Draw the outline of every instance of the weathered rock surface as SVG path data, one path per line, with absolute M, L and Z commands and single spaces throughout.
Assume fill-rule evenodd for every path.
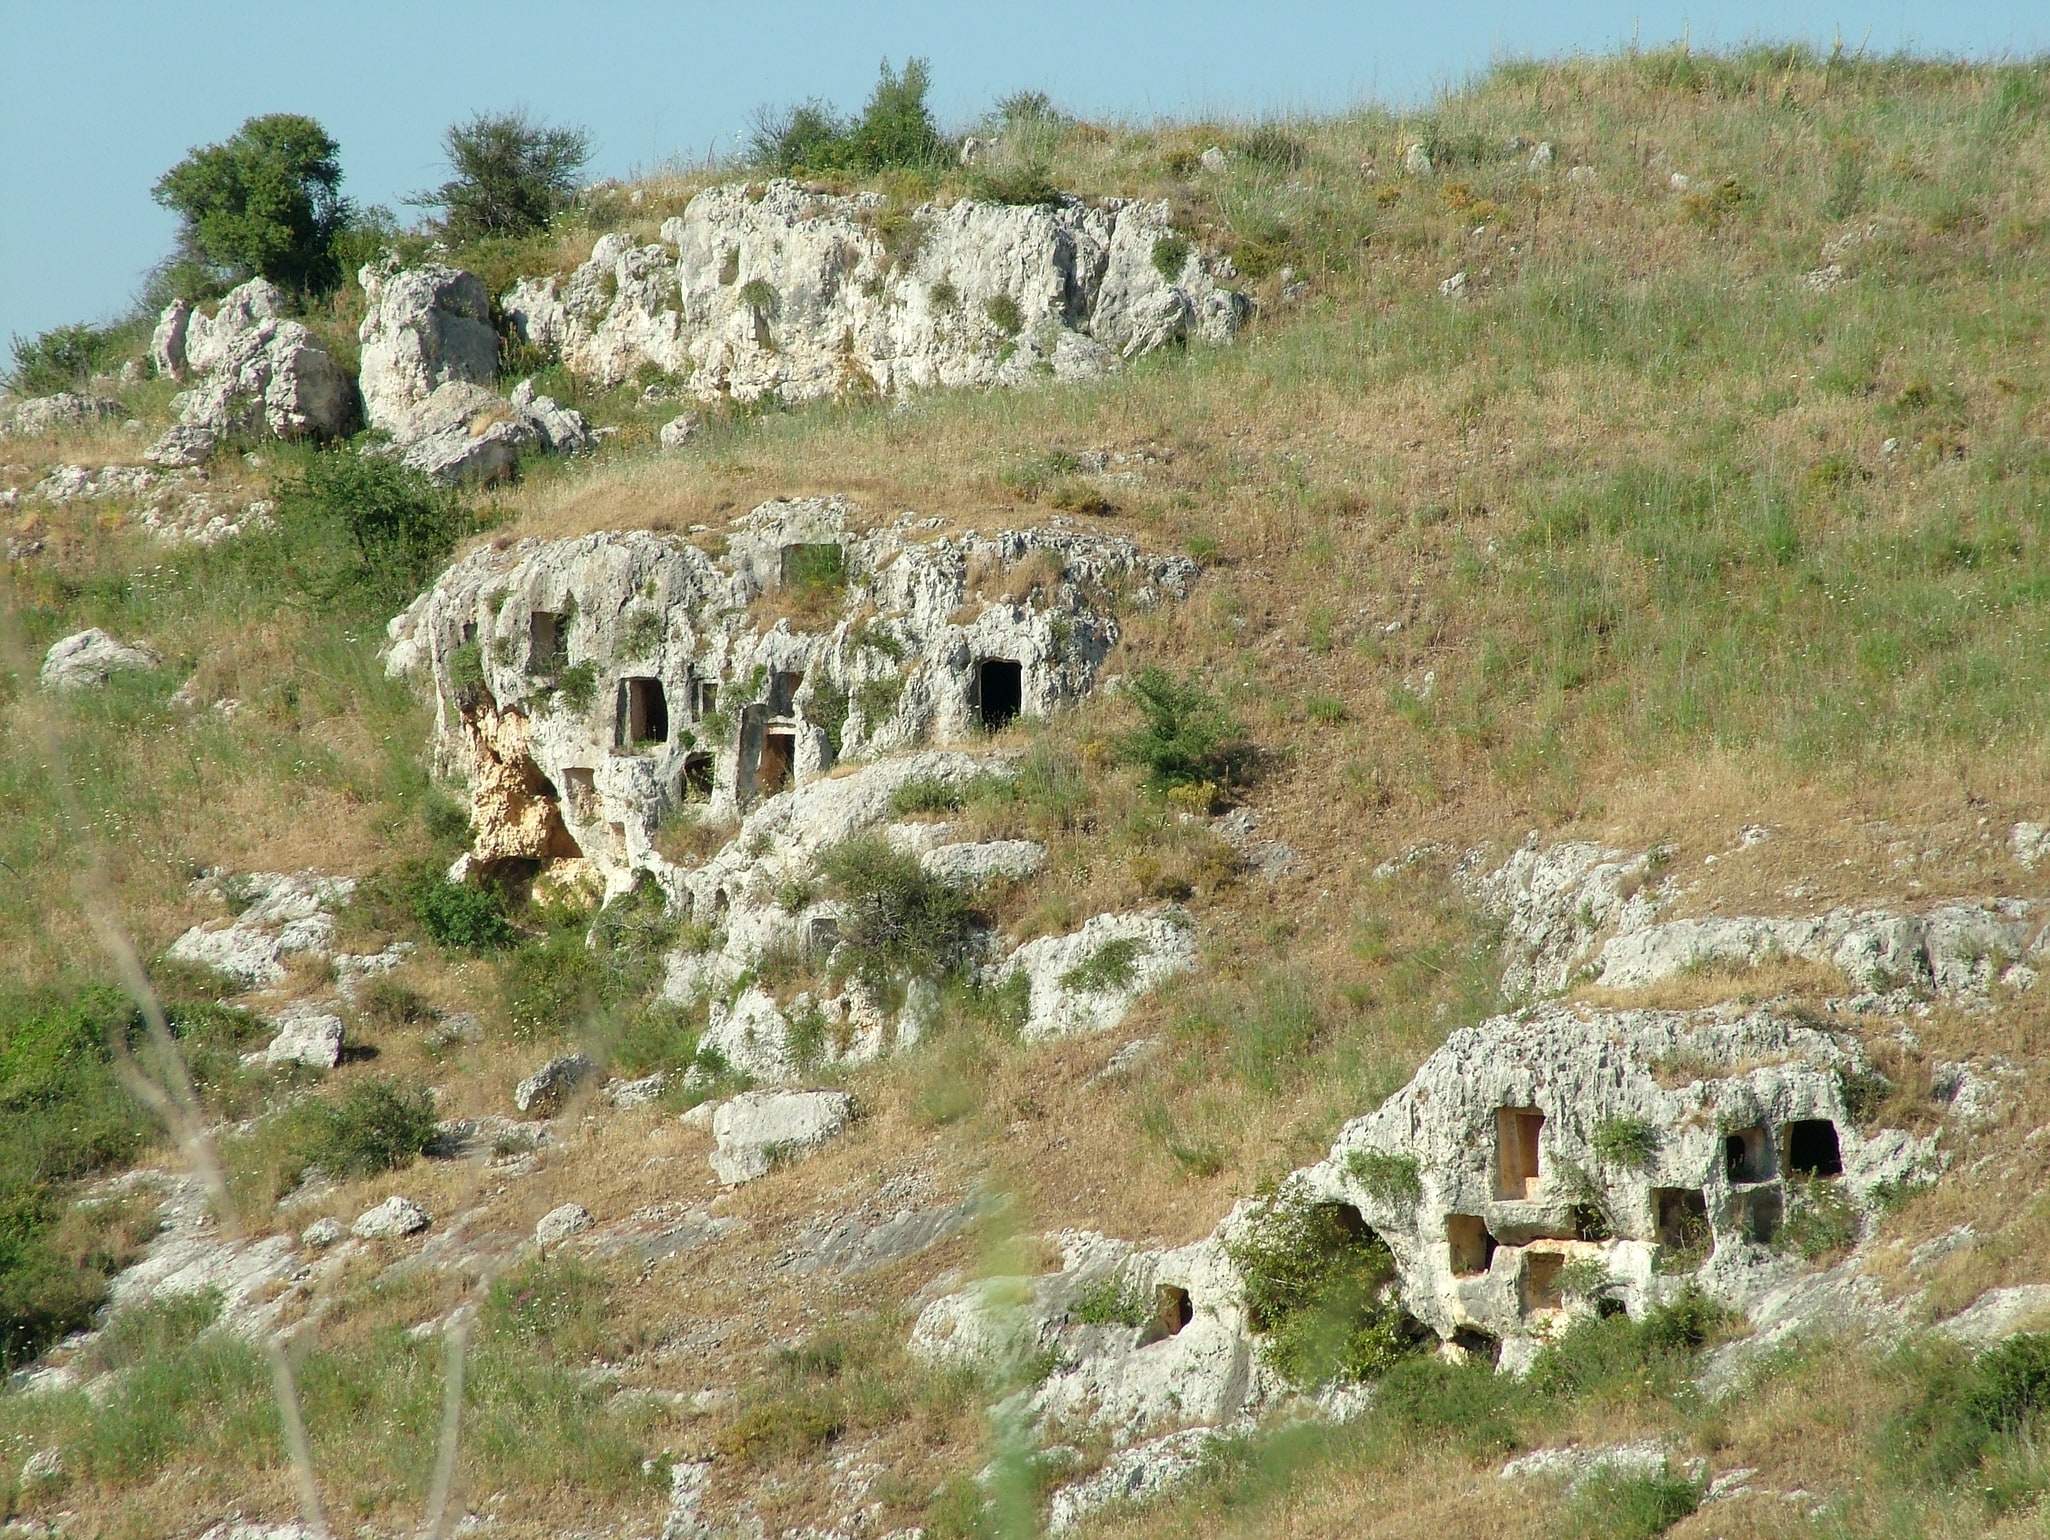
M 279 1029 L 262 1054 L 264 1061 L 272 1065 L 294 1064 L 312 1068 L 331 1069 L 339 1063 L 343 1046 L 344 1025 L 340 1016 L 313 1006 L 299 1006 L 282 1013 L 274 1023 Z
M 429 1227 L 430 1217 L 423 1207 L 409 1198 L 395 1194 L 358 1216 L 351 1228 L 351 1234 L 359 1239 L 391 1239 L 409 1236 Z
M 1635 856 L 1579 840 L 1541 848 L 1534 834 L 1499 867 L 1482 875 L 1470 860 L 1459 869 L 1463 884 L 1483 907 L 1504 924 L 1504 992 L 1510 996 L 1557 993 L 1568 985 L 1600 933 L 1624 925 L 1648 923 L 1658 909 L 1658 895 L 1648 853 Z
M 232 437 L 262 433 L 285 439 L 326 438 L 346 432 L 356 418 L 355 385 L 303 324 L 288 318 L 288 298 L 274 285 L 259 277 L 228 292 L 212 317 L 189 310 L 179 326 L 168 311 L 158 330 L 164 347 L 159 367 L 178 378 L 197 377 L 194 387 L 176 398 L 181 419 L 144 456 L 158 465 L 181 466 L 200 464 L 219 443 Z
M 368 308 L 360 327 L 361 358 L 359 383 L 368 424 L 399 436 L 412 411 L 450 382 L 490 387 L 497 375 L 498 338 L 491 321 L 489 296 L 482 281 L 472 274 L 439 264 L 394 271 L 366 265 L 359 274 Z
M 589 1211 L 581 1205 L 568 1203 L 551 1210 L 537 1222 L 534 1233 L 535 1243 L 544 1248 L 555 1246 L 575 1235 L 590 1229 L 594 1221 Z
M 102 686 L 113 672 L 154 669 L 161 660 L 154 650 L 141 643 L 125 644 L 97 627 L 65 637 L 51 646 L 40 669 L 39 680 L 45 689 L 76 690 Z
M 125 414 L 119 402 L 78 392 L 60 392 L 49 396 L 0 402 L 0 436 L 37 436 L 119 419 Z
M 347 1233 L 339 1221 L 331 1217 L 323 1217 L 309 1225 L 301 1232 L 300 1239 L 302 1245 L 313 1250 L 324 1250 L 338 1244 L 346 1237 Z
M 923 851 L 919 859 L 927 871 L 955 886 L 973 888 L 997 881 L 1018 881 L 1032 877 L 1043 867 L 1048 854 L 1045 846 L 1030 840 L 992 840 L 938 845 Z
M 204 878 L 194 890 L 234 904 L 238 911 L 231 922 L 220 927 L 195 926 L 178 937 L 167 951 L 172 958 L 213 968 L 248 988 L 277 983 L 285 977 L 284 958 L 293 953 L 329 954 L 335 930 L 333 910 L 354 891 L 354 880 L 307 871 L 296 874 L 254 873 L 237 878 Z
M 601 236 L 588 260 L 566 279 L 525 280 L 503 297 L 502 308 L 524 341 L 556 351 L 573 371 L 614 385 L 648 364 L 682 378 L 700 398 L 750 400 L 772 391 L 792 400 L 872 390 L 888 394 L 934 386 L 1016 384 L 1041 376 L 1086 378 L 1116 367 L 1119 361 L 1183 339 L 1229 342 L 1247 311 L 1228 261 L 1205 254 L 1174 232 L 1166 203 L 1064 200 L 1053 206 L 964 201 L 916 210 L 907 231 L 892 231 L 880 195 L 821 195 L 789 180 L 708 188 L 662 227 L 660 244 L 637 246 L 627 234 Z
M 814 1152 L 848 1125 L 853 1100 L 847 1093 L 827 1091 L 748 1091 L 721 1104 L 713 1119 L 713 1132 L 717 1147 L 710 1158 L 713 1169 L 722 1182 L 735 1186 L 765 1176 L 777 1163 L 799 1159 Z
M 549 1116 L 560 1111 L 577 1091 L 592 1080 L 598 1073 L 596 1064 L 582 1052 L 555 1057 L 519 1083 L 514 1092 L 514 1104 L 520 1112 Z
M 1176 905 L 1143 912 L 1095 916 L 1072 934 L 1040 938 L 1021 946 L 996 972 L 1000 979 L 1022 974 L 1029 984 L 1029 1007 L 1022 1035 L 1029 1040 L 1105 1031 L 1119 1024 L 1142 995 L 1195 964 L 1195 927 L 1188 913 Z
M 1085 1480 L 1056 1490 L 1049 1503 L 1048 1534 L 1060 1536 L 1100 1511 L 1116 1504 L 1142 1504 L 1159 1496 L 1201 1470 L 1210 1451 L 1222 1435 L 1210 1426 L 1184 1429 L 1114 1452 L 1100 1470 Z
M 680 539 L 640 531 L 481 549 L 454 566 L 389 627 L 388 669 L 435 687 L 437 765 L 469 781 L 478 861 L 586 859 L 616 895 L 641 871 L 665 872 L 652 835 L 663 813 L 702 801 L 706 817 L 726 817 L 789 784 L 803 789 L 842 761 L 981 735 L 987 722 L 1040 717 L 1087 693 L 1120 631 L 1108 595 L 1140 608 L 1186 593 L 1197 568 L 1183 558 L 1148 558 L 1128 541 L 1049 528 L 938 539 L 911 514 L 873 533 L 850 530 L 844 499 L 767 503 L 731 527 L 720 558 Z M 795 612 L 770 625 L 756 616 L 786 604 Z

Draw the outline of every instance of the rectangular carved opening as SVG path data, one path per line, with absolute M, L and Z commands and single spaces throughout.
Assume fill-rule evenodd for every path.
M 1543 1114 L 1532 1109 L 1503 1108 L 1497 1110 L 1497 1170 L 1496 1195 L 1498 1199 L 1521 1200 L 1535 1195 L 1540 1176 L 1539 1141 L 1544 1121 Z
M 1482 1217 L 1472 1215 L 1451 1214 L 1446 1217 L 1446 1234 L 1452 1271 L 1457 1275 L 1471 1276 L 1487 1272 L 1497 1248 L 1496 1240 L 1488 1231 Z
M 593 771 L 587 768 L 569 767 L 562 772 L 571 815 L 579 824 L 588 824 L 598 819 L 598 802 Z
M 1566 1258 L 1555 1252 L 1526 1252 L 1522 1302 L 1525 1313 L 1561 1308 L 1563 1301 L 1560 1277 Z
M 757 794 L 767 796 L 783 790 L 790 783 L 795 757 L 795 735 L 790 732 L 764 732 L 756 780 Z
M 788 717 L 794 713 L 794 696 L 803 683 L 806 674 L 801 670 L 788 671 L 775 671 L 770 675 L 767 708 L 768 715 L 776 717 Z
M 829 954 L 839 942 L 839 924 L 835 917 L 828 915 L 818 915 L 809 920 L 807 931 L 807 949 L 816 956 L 823 957 Z
M 529 668 L 536 671 L 551 668 L 559 660 L 561 648 L 561 615 L 556 612 L 537 610 L 530 614 L 529 629 Z
M 1763 1188 L 1739 1194 L 1735 1226 L 1745 1238 L 1759 1245 L 1770 1245 L 1780 1229 L 1784 1210 L 1782 1195 L 1777 1188 Z
M 616 717 L 616 747 L 628 751 L 644 744 L 667 742 L 669 733 L 667 704 L 662 682 L 654 678 L 628 678 L 620 681 Z
M 986 658 L 979 661 L 977 678 L 979 718 L 982 726 L 989 731 L 1000 730 L 1018 717 L 1022 710 L 1022 663 L 1008 659 Z
M 1655 1238 L 1658 1244 L 1669 1249 L 1690 1252 L 1703 1249 L 1710 1240 L 1710 1227 L 1705 1197 L 1699 1188 L 1654 1188 Z
M 717 709 L 718 694 L 719 686 L 715 681 L 701 680 L 695 682 L 695 713 L 700 719 L 713 714 Z
M 691 802 L 705 802 L 710 800 L 714 789 L 714 770 L 712 754 L 700 752 L 687 755 L 682 766 L 680 784 L 683 800 Z
M 1735 1185 L 1768 1180 L 1773 1174 L 1772 1145 L 1766 1128 L 1761 1125 L 1727 1133 L 1724 1142 L 1727 1179 Z
M 1841 1175 L 1843 1168 L 1838 1135 L 1834 1123 L 1827 1119 L 1799 1119 L 1788 1124 L 1786 1134 L 1786 1163 L 1789 1171 L 1800 1176 L 1827 1178 Z

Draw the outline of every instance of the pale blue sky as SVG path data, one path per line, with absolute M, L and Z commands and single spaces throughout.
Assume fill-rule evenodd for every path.
M 388 205 L 440 179 L 439 133 L 473 111 L 514 106 L 591 128 L 597 152 L 591 173 L 610 176 L 731 141 L 755 105 L 817 96 L 858 106 L 883 55 L 932 59 L 936 107 L 947 122 L 963 123 L 1010 89 L 1039 88 L 1081 113 L 1135 117 L 1208 110 L 1249 114 L 1342 106 L 1365 99 L 1414 104 L 1505 54 L 1552 55 L 1678 40 L 1713 46 L 1772 37 L 1982 56 L 2050 51 L 2050 5 L 2043 0 L 1732 0 L 1690 6 L 1590 0 L 1567 4 L 1280 0 L 1261 5 L 1054 0 L 999 6 L 912 0 L 868 4 L 580 0 L 0 0 L 0 338 L 124 311 L 145 269 L 168 249 L 175 224 L 148 196 L 153 180 L 194 145 L 223 139 L 251 114 L 289 110 L 315 115 L 340 142 L 350 196 Z

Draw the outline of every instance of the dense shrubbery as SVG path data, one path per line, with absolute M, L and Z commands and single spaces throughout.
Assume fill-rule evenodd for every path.
M 926 870 L 916 856 L 899 850 L 878 836 L 858 836 L 822 854 L 819 868 L 832 884 L 844 910 L 839 940 L 852 972 L 872 988 L 893 992 L 913 978 L 935 979 L 954 971 L 966 953 L 973 916 L 969 900 L 960 890 Z
M 350 206 L 339 190 L 342 179 L 338 144 L 312 119 L 290 113 L 249 118 L 238 132 L 223 143 L 200 147 L 161 177 L 152 192 L 156 200 L 182 217 L 181 243 L 187 252 L 231 283 L 259 275 L 290 289 L 322 293 L 341 278 L 333 243 L 349 222 Z
M 297 558 L 290 566 L 302 585 L 326 598 L 357 597 L 380 609 L 406 601 L 434 576 L 473 521 L 460 498 L 392 459 L 337 449 L 314 456 L 300 474 L 278 487 L 280 538 Z
M 884 61 L 877 84 L 859 117 L 846 120 L 830 106 L 815 100 L 785 110 L 763 109 L 756 113 L 749 142 L 751 157 L 762 169 L 780 174 L 837 172 L 865 174 L 894 169 L 932 169 L 945 164 L 948 152 L 926 100 L 931 85 L 928 61 L 911 57 L 900 72 Z
M 312 1104 L 301 1152 L 308 1164 L 317 1164 L 336 1176 L 365 1176 L 405 1167 L 429 1148 L 435 1136 L 436 1115 L 433 1095 L 425 1086 L 404 1084 L 381 1077 L 355 1083 L 337 1098 Z
M 84 389 L 94 376 L 113 372 L 138 352 L 147 339 L 146 323 L 130 320 L 103 326 L 80 323 L 58 327 L 28 339 L 16 333 L 12 340 L 12 364 L 4 382 L 10 390 L 26 398 Z
M 1228 708 L 1193 675 L 1178 681 L 1163 668 L 1148 666 L 1133 677 L 1124 693 L 1141 715 L 1141 726 L 1118 741 L 1120 755 L 1140 769 L 1149 786 L 1163 792 L 1182 787 L 1223 786 L 1238 778 L 1248 759 L 1243 732 Z
M 459 242 L 525 235 L 541 229 L 573 200 L 578 173 L 591 157 L 588 132 L 576 127 L 550 128 L 517 112 L 479 114 L 446 130 L 443 143 L 454 177 L 417 201 L 444 210 L 440 222 L 447 239 Z

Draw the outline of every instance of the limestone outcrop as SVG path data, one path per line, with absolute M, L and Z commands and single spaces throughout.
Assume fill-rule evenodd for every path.
M 497 377 L 498 337 L 492 325 L 488 291 L 477 276 L 438 263 L 410 269 L 388 270 L 366 265 L 358 275 L 369 307 L 359 330 L 361 353 L 359 384 L 368 424 L 398 436 L 409 415 L 440 388 L 452 383 L 490 387 Z
M 470 780 L 479 861 L 584 859 L 613 894 L 630 888 L 637 871 L 666 871 L 653 839 L 662 816 L 725 818 L 787 787 L 805 787 L 841 764 L 920 745 L 972 739 L 1017 717 L 1040 718 L 1087 693 L 1118 634 L 1117 606 L 1145 607 L 1186 594 L 1198 571 L 1188 559 L 1146 556 L 1127 540 L 1054 528 L 941 536 L 913 514 L 866 533 L 852 528 L 842 498 L 768 502 L 729 528 L 721 555 L 682 539 L 640 530 L 479 550 L 459 561 L 388 628 L 387 671 L 433 688 L 438 767 Z
M 588 447 L 592 439 L 582 416 L 545 396 L 536 396 L 526 381 L 506 398 L 481 385 L 452 380 L 439 386 L 421 401 L 387 420 L 393 451 L 403 463 L 442 484 L 490 484 L 513 476 L 522 450 L 572 453 Z
M 153 463 L 169 466 L 199 465 L 223 440 L 262 433 L 282 439 L 328 438 L 347 432 L 356 418 L 355 384 L 301 322 L 289 318 L 287 297 L 274 285 L 258 277 L 228 292 L 211 317 L 179 301 L 166 311 L 153 346 L 160 371 L 180 380 L 194 378 L 194 386 L 174 399 L 180 420 L 144 454 Z
M 38 675 L 43 688 L 70 691 L 102 686 L 114 672 L 153 669 L 161 660 L 154 650 L 142 643 L 125 644 L 100 628 L 92 628 L 61 639 L 49 648 Z
M 61 392 L 48 396 L 14 400 L 0 400 L 0 436 L 37 436 L 119 419 L 124 415 L 120 403 L 106 398 L 75 392 Z
M 1228 260 L 1206 254 L 1174 230 L 1166 203 L 1114 199 L 1014 205 L 967 200 L 900 213 L 879 194 L 830 195 L 780 179 L 708 188 L 661 228 L 661 242 L 640 247 L 626 234 L 606 235 L 568 279 L 525 279 L 503 297 L 500 306 L 523 341 L 557 354 L 576 373 L 615 385 L 646 365 L 683 379 L 701 399 L 808 399 L 866 391 L 894 394 L 937 386 L 1018 384 L 1040 377 L 1088 378 L 1179 340 L 1229 343 L 1247 313 Z
M 712 1118 L 716 1147 L 710 1161 L 719 1179 L 728 1186 L 739 1185 L 767 1175 L 778 1163 L 800 1159 L 814 1152 L 846 1128 L 853 1103 L 848 1093 L 835 1091 L 751 1091 L 720 1104 Z

